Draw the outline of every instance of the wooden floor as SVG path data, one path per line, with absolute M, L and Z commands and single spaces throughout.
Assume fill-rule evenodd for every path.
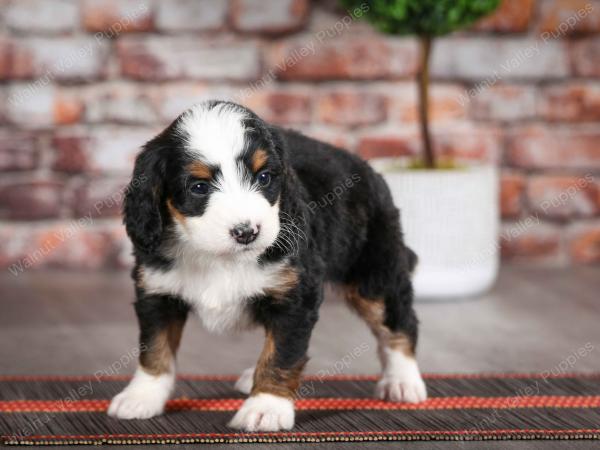
M 582 268 L 567 270 L 510 267 L 503 269 L 495 290 L 480 298 L 448 303 L 417 302 L 417 311 L 422 324 L 418 357 L 424 372 L 535 372 L 567 370 L 571 372 L 600 370 L 600 268 Z M 15 277 L 8 273 L 0 275 L 0 374 L 78 374 L 115 371 L 119 360 L 124 363 L 117 373 L 132 373 L 136 362 L 130 357 L 136 346 L 137 330 L 132 307 L 133 289 L 127 273 L 94 273 L 31 272 Z M 308 372 L 351 373 L 377 373 L 374 341 L 367 329 L 332 292 L 328 294 L 311 343 Z M 180 373 L 237 373 L 254 364 L 262 345 L 262 333 L 258 330 L 231 336 L 213 336 L 204 331 L 196 318 L 187 324 L 179 359 Z M 485 444 L 485 448 L 592 448 L 589 443 L 532 443 L 505 443 Z M 446 448 L 446 444 L 410 443 L 412 448 Z M 483 448 L 480 443 L 455 443 L 454 448 Z M 593 350 L 583 357 L 578 356 L 578 350 L 592 345 Z M 278 445 L 277 448 L 294 448 L 294 445 Z M 364 447 L 381 448 L 381 443 Z

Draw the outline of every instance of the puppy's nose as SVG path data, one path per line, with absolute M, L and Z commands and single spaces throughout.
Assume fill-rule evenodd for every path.
M 260 226 L 258 224 L 255 228 L 250 225 L 250 222 L 245 222 L 235 225 L 230 231 L 230 233 L 237 242 L 241 244 L 248 244 L 252 242 L 256 239 L 258 235 L 260 230 Z

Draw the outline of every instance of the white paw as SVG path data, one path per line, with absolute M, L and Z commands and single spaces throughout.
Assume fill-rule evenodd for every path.
M 165 402 L 147 393 L 132 391 L 130 392 L 124 391 L 113 398 L 108 410 L 108 415 L 122 419 L 147 419 L 163 413 Z
M 376 397 L 394 402 L 418 403 L 427 400 L 427 394 L 426 387 L 419 370 L 416 360 L 412 357 L 406 356 L 402 352 L 388 348 L 383 351 L 383 359 L 385 368 L 381 380 L 377 383 L 376 390 Z
M 376 394 L 378 398 L 394 402 L 418 403 L 427 400 L 427 394 L 425 384 L 421 377 L 410 379 L 392 378 L 384 376 L 377 384 L 376 389 Z
M 174 375 L 170 374 L 155 376 L 146 373 L 140 367 L 129 384 L 122 392 L 115 396 L 111 402 L 107 412 L 109 416 L 124 419 L 147 419 L 163 413 L 165 405 L 171 393 L 174 386 Z
M 260 393 L 249 398 L 245 401 L 240 409 L 229 423 L 230 427 L 250 432 L 259 431 L 272 431 L 287 430 L 291 429 L 294 425 L 295 412 L 292 400 L 282 397 L 266 393 Z
M 250 394 L 253 386 L 254 367 L 250 367 L 252 368 L 245 369 L 240 376 L 233 387 L 238 391 L 245 394 Z

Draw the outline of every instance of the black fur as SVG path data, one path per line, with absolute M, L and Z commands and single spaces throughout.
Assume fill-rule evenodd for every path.
M 273 181 L 263 194 L 272 203 L 279 198 L 282 222 L 292 221 L 305 237 L 294 254 L 289 254 L 279 246 L 272 245 L 259 258 L 261 264 L 268 264 L 289 256 L 291 265 L 299 274 L 299 282 L 282 300 L 267 296 L 248 301 L 254 320 L 272 332 L 275 340 L 275 365 L 283 369 L 295 367 L 305 359 L 311 331 L 318 318 L 318 310 L 323 298 L 323 283 L 328 282 L 357 287 L 362 297 L 373 299 L 383 299 L 385 303 L 385 325 L 393 331 L 405 332 L 415 346 L 417 335 L 417 321 L 412 306 L 412 291 L 410 275 L 417 258 L 403 243 L 398 210 L 394 207 L 389 190 L 381 176 L 356 155 L 304 136 L 296 132 L 268 125 L 249 111 L 251 134 L 242 164 L 249 165 L 248 155 L 258 147 L 267 149 L 270 155 L 269 168 L 274 175 Z M 202 205 L 197 202 L 192 204 L 186 198 L 186 187 L 190 182 L 183 169 L 189 158 L 184 149 L 184 138 L 174 133 L 175 122 L 146 146 L 136 161 L 133 179 L 146 179 L 139 186 L 130 185 L 124 207 L 126 229 L 133 243 L 137 266 L 168 268 L 171 262 L 163 251 L 174 238 L 171 225 L 172 220 L 164 203 L 171 197 L 180 211 L 187 215 L 202 214 Z M 188 312 L 176 298 L 147 296 L 140 287 L 136 306 L 143 337 L 154 332 L 173 316 L 182 318 Z

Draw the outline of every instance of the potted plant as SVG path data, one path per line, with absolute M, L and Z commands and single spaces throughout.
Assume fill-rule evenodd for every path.
M 470 296 L 487 290 L 496 279 L 499 265 L 498 244 L 499 217 L 498 206 L 498 170 L 492 165 L 470 165 L 454 160 L 443 160 L 437 156 L 429 125 L 429 86 L 430 58 L 435 37 L 446 34 L 471 24 L 497 7 L 500 0 L 341 0 L 344 7 L 353 8 L 366 4 L 369 8 L 364 17 L 383 33 L 395 35 L 416 34 L 420 45 L 420 65 L 418 76 L 419 121 L 422 140 L 422 152 L 420 157 L 412 160 L 384 159 L 371 160 L 374 167 L 381 172 L 390 186 L 395 202 L 400 209 L 406 242 L 419 255 L 419 262 L 412 281 L 417 297 L 450 298 Z

